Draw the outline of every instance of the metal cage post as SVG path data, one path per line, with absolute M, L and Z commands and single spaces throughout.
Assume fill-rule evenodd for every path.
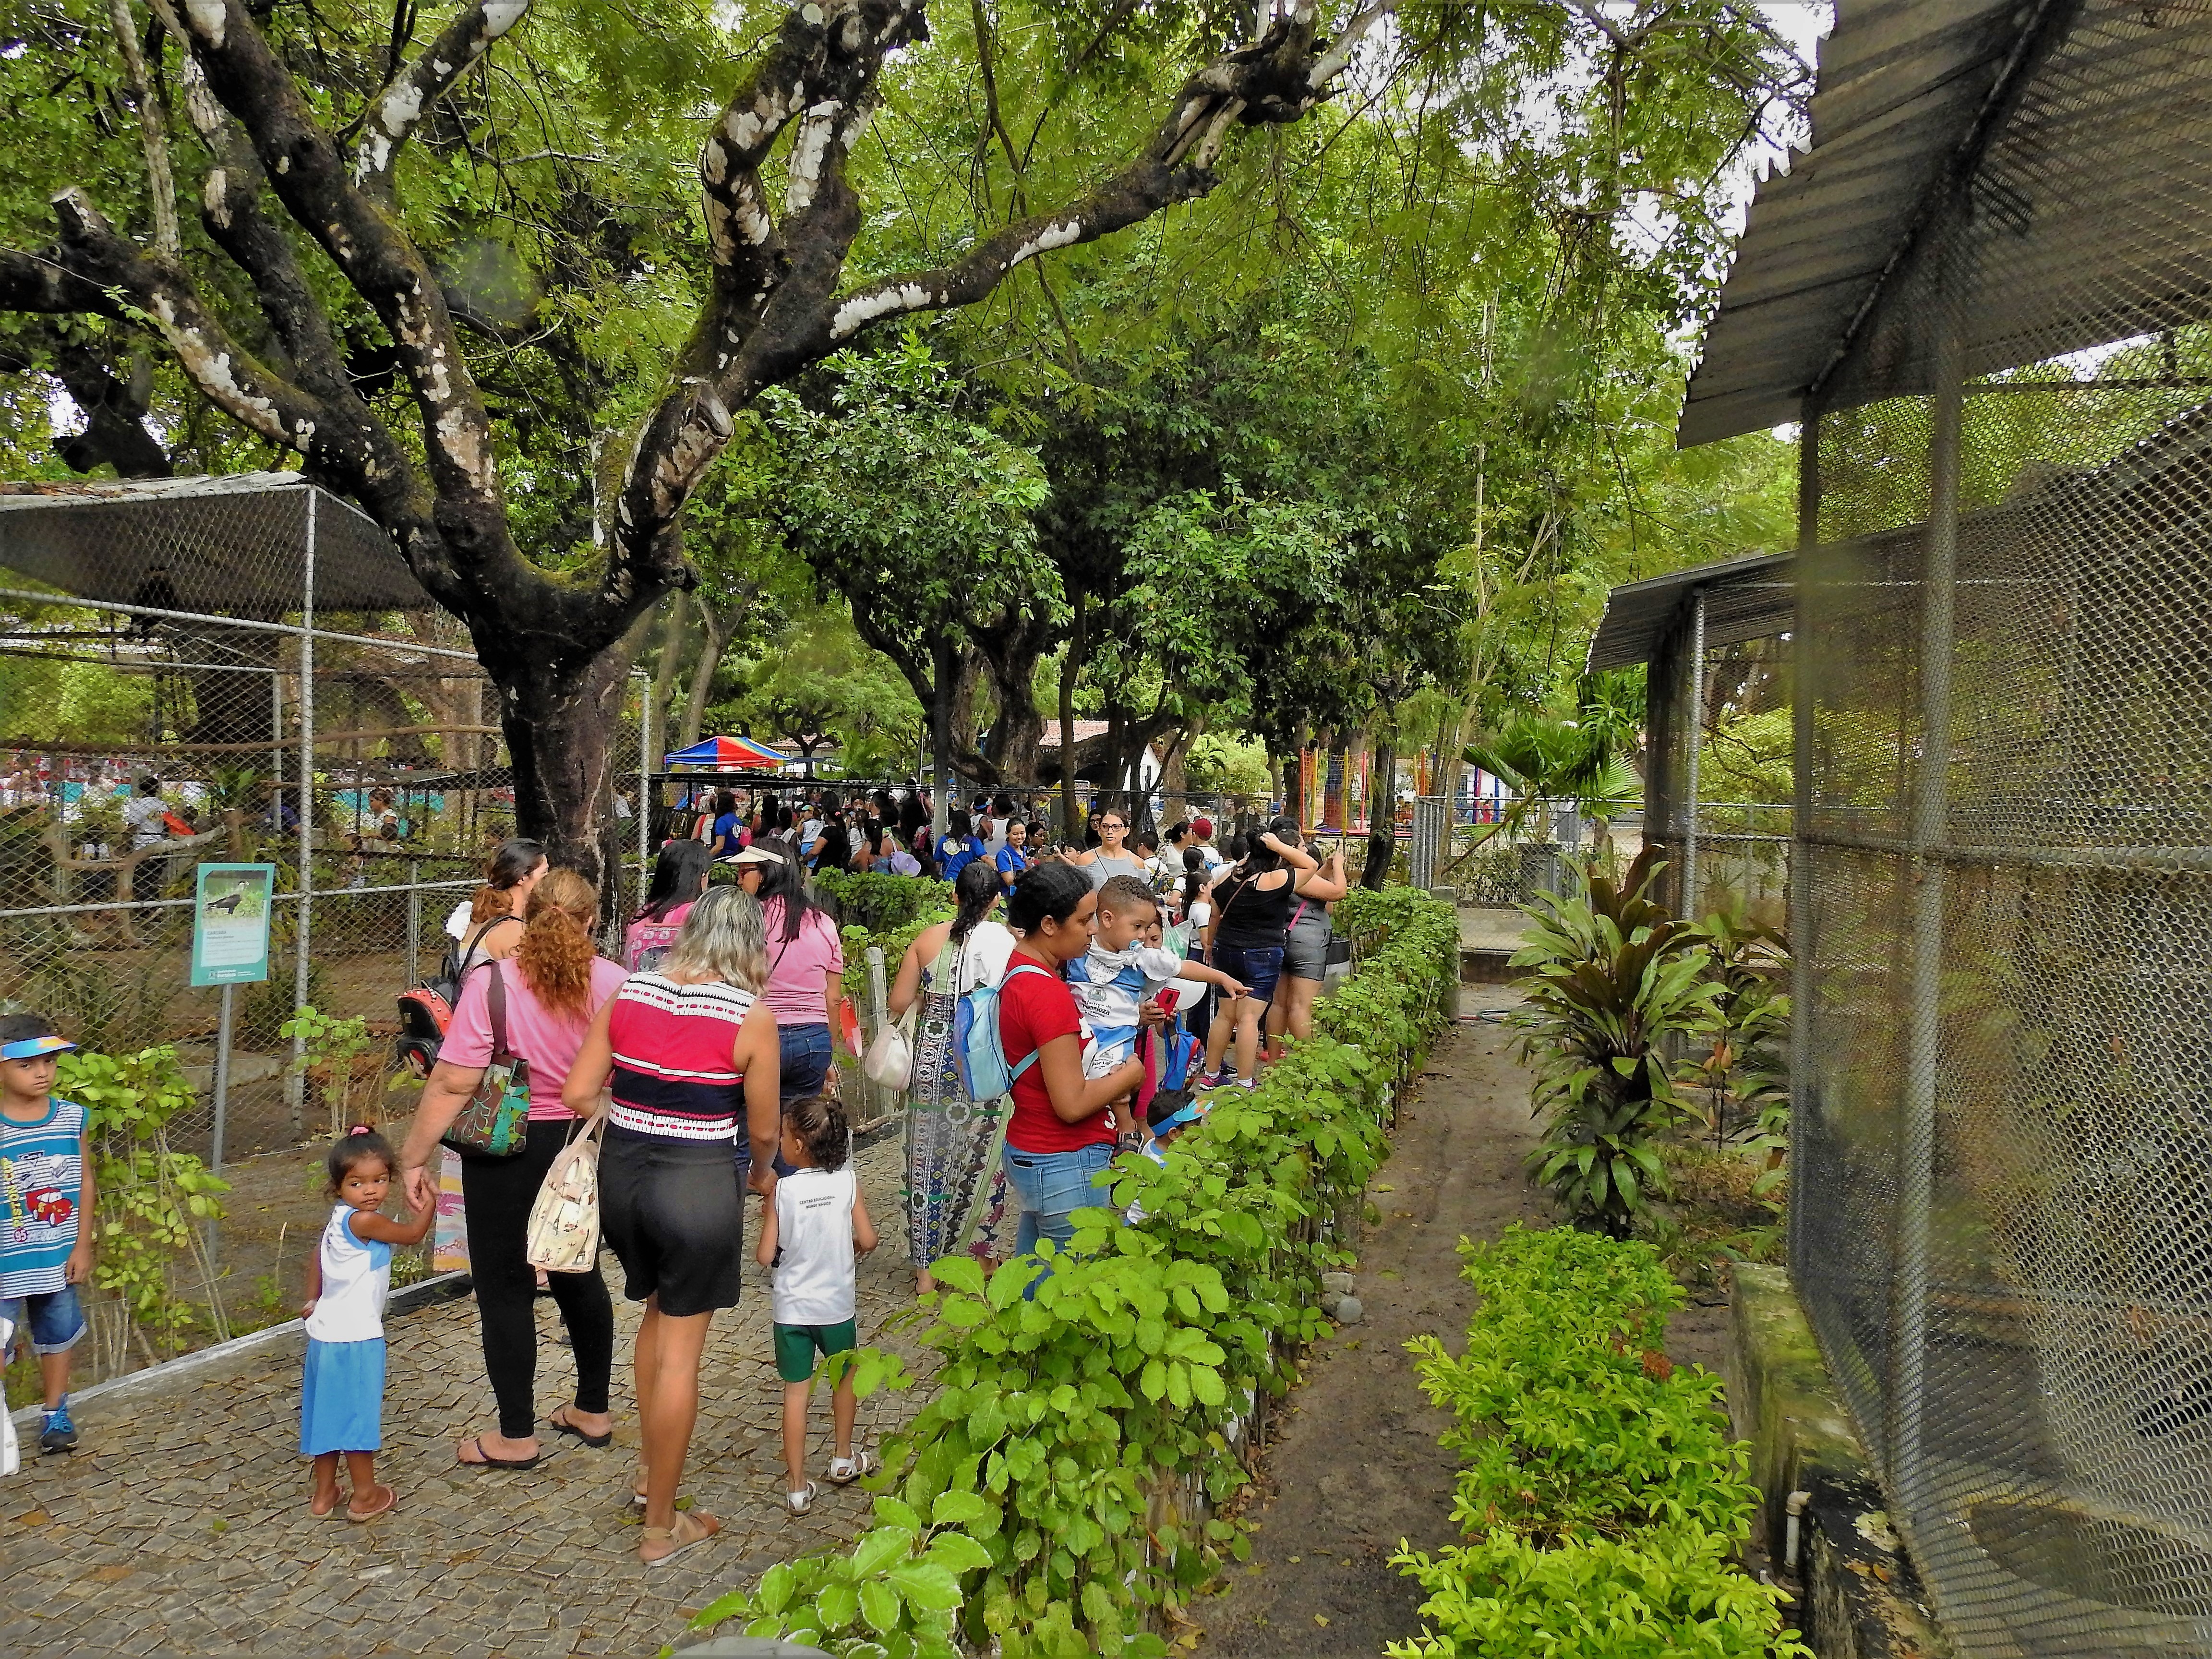
M 307 495 L 301 643 L 298 894 L 294 948 L 294 1014 L 308 1003 L 313 895 L 314 738 L 314 597 L 317 519 L 317 491 Z M 293 1071 L 286 1086 L 295 1138 L 304 1133 L 306 1039 L 302 1033 L 293 1037 Z
M 1922 1433 L 1929 1320 L 1929 1254 L 1939 1073 L 1942 1060 L 1941 1004 L 1946 873 L 1942 855 L 1948 809 L 1964 367 L 1955 292 L 1944 294 L 1936 325 L 1936 389 L 1929 447 L 1930 491 L 1920 594 L 1920 755 L 1912 781 L 1911 830 L 1911 969 L 1899 1165 L 1888 1405 L 1891 1480 L 1911 1514 L 1921 1514 L 1926 1498 Z

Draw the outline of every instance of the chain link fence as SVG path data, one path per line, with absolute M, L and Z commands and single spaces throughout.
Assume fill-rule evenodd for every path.
M 221 1155 L 232 1160 L 326 1133 L 328 1116 L 297 1073 L 298 1045 L 279 1030 L 301 1004 L 367 1021 L 378 1041 L 353 1084 L 360 1104 L 380 1109 L 397 994 L 434 970 L 447 945 L 447 919 L 475 887 L 486 851 L 514 831 L 514 798 L 495 697 L 459 623 L 430 607 L 388 543 L 352 508 L 285 474 L 0 492 L 0 1001 L 38 1009 L 86 1048 L 116 1052 L 173 1042 L 199 1098 L 169 1129 L 173 1146 L 211 1159 L 217 1154 L 216 1046 L 220 992 L 189 986 L 195 871 L 203 861 L 269 863 L 276 869 L 269 980 L 236 988 Z M 637 680 L 611 744 L 623 806 L 635 811 L 645 760 Z M 625 833 L 618 911 L 640 895 L 635 836 Z
M 1820 546 L 1800 556 L 1798 989 L 1792 1257 L 1796 1281 L 1948 1634 L 1963 1655 L 2138 1658 L 2212 1652 L 2212 674 L 2205 570 L 2212 535 L 2212 230 L 2204 205 L 2212 176 L 2212 14 L 2201 8 L 2092 3 L 2055 9 L 1985 147 L 1947 196 L 1808 415 L 1806 504 Z

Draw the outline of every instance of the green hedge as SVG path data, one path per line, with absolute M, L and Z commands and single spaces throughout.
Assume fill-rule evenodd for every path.
M 1356 1212 L 1384 1152 L 1390 1101 L 1441 1026 L 1443 996 L 1457 971 L 1457 922 L 1451 907 L 1403 890 L 1346 900 L 1340 919 L 1358 951 L 1354 975 L 1318 1010 L 1316 1037 L 1297 1046 L 1249 1094 L 1229 1093 L 1161 1166 L 1132 1157 L 1116 1164 L 1115 1206 L 1140 1199 L 1148 1219 L 1128 1227 L 1107 1208 L 1081 1211 L 1071 1249 L 1025 1301 L 1036 1265 L 1010 1265 L 989 1279 L 966 1256 L 936 1264 L 941 1290 L 912 1316 L 931 1319 L 921 1340 L 940 1356 L 934 1396 L 903 1436 L 886 1443 L 872 1526 L 849 1552 L 818 1553 L 771 1568 L 753 1589 L 731 1593 L 698 1614 L 697 1629 L 737 1620 L 748 1633 L 811 1642 L 839 1655 L 951 1659 L 959 1644 L 1023 1656 L 1160 1655 L 1164 1643 L 1142 1629 L 1153 1609 L 1181 1603 L 1248 1545 L 1231 1522 L 1153 1507 L 1165 1492 L 1194 1486 L 1217 1504 L 1249 1478 L 1229 1442 L 1261 1395 L 1279 1398 L 1291 1383 L 1297 1350 L 1328 1328 L 1317 1308 L 1320 1273 L 1349 1261 L 1334 1219 Z M 882 1375 L 886 1362 L 871 1352 L 859 1360 L 863 1389 Z
M 884 934 L 913 923 L 932 911 L 949 914 L 954 901 L 951 884 L 920 878 L 875 872 L 860 873 L 830 871 L 817 872 L 812 878 L 817 895 L 836 904 L 842 926 L 849 930 L 854 927 L 871 934 Z
M 1810 1657 L 1781 1623 L 1778 1591 L 1753 1581 L 1733 1563 L 1759 1504 L 1743 1444 L 1729 1439 L 1720 1379 L 1700 1368 L 1675 1368 L 1664 1354 L 1665 1322 L 1684 1295 L 1651 1248 L 1573 1231 L 1529 1231 L 1515 1225 L 1492 1243 L 1462 1243 L 1467 1277 L 1480 1297 L 1464 1353 L 1455 1359 L 1432 1335 L 1411 1341 L 1425 1392 L 1458 1419 L 1442 1443 L 1462 1459 L 1453 1516 L 1471 1542 L 1430 1556 L 1402 1548 L 1394 1560 L 1428 1591 L 1422 1635 L 1389 1649 L 1401 1659 L 1525 1659 L 1581 1652 L 1620 1659 Z

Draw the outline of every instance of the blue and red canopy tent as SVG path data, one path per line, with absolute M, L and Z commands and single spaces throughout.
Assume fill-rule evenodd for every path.
M 666 767 L 698 766 L 721 771 L 774 771 L 790 763 L 793 757 L 778 750 L 748 737 L 716 736 L 665 756 Z

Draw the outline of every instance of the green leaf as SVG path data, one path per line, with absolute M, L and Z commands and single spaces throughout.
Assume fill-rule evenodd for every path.
M 857 1579 L 872 1576 L 910 1556 L 916 1540 L 916 1532 L 901 1526 L 882 1526 L 866 1532 L 854 1547 L 851 1559 L 853 1576 Z
M 936 1563 L 957 1575 L 991 1566 L 993 1559 L 990 1551 L 980 1541 L 962 1532 L 948 1531 L 934 1535 L 922 1559 Z
M 948 1492 L 939 1494 L 933 1502 L 931 1523 L 935 1526 L 967 1526 L 982 1519 L 992 1506 L 975 1492 Z
M 825 1632 L 842 1630 L 855 1624 L 860 1614 L 860 1601 L 857 1589 L 851 1583 L 831 1583 L 823 1587 L 816 1596 L 814 1604 Z
M 924 1530 L 924 1523 L 913 1506 L 894 1497 L 881 1495 L 876 1498 L 873 1504 L 874 1516 L 878 1524 L 902 1528 L 917 1534 Z M 945 1499 L 940 1498 L 936 1501 L 941 1504 Z
M 943 1565 L 925 1559 L 903 1563 L 890 1572 L 888 1577 L 910 1607 L 922 1612 L 945 1612 L 957 1608 L 963 1601 L 953 1572 Z
M 887 1635 L 901 1627 L 904 1619 L 904 1602 L 899 1593 L 885 1581 L 872 1579 L 860 1587 L 858 1598 L 860 1610 L 870 1626 L 878 1632 Z

